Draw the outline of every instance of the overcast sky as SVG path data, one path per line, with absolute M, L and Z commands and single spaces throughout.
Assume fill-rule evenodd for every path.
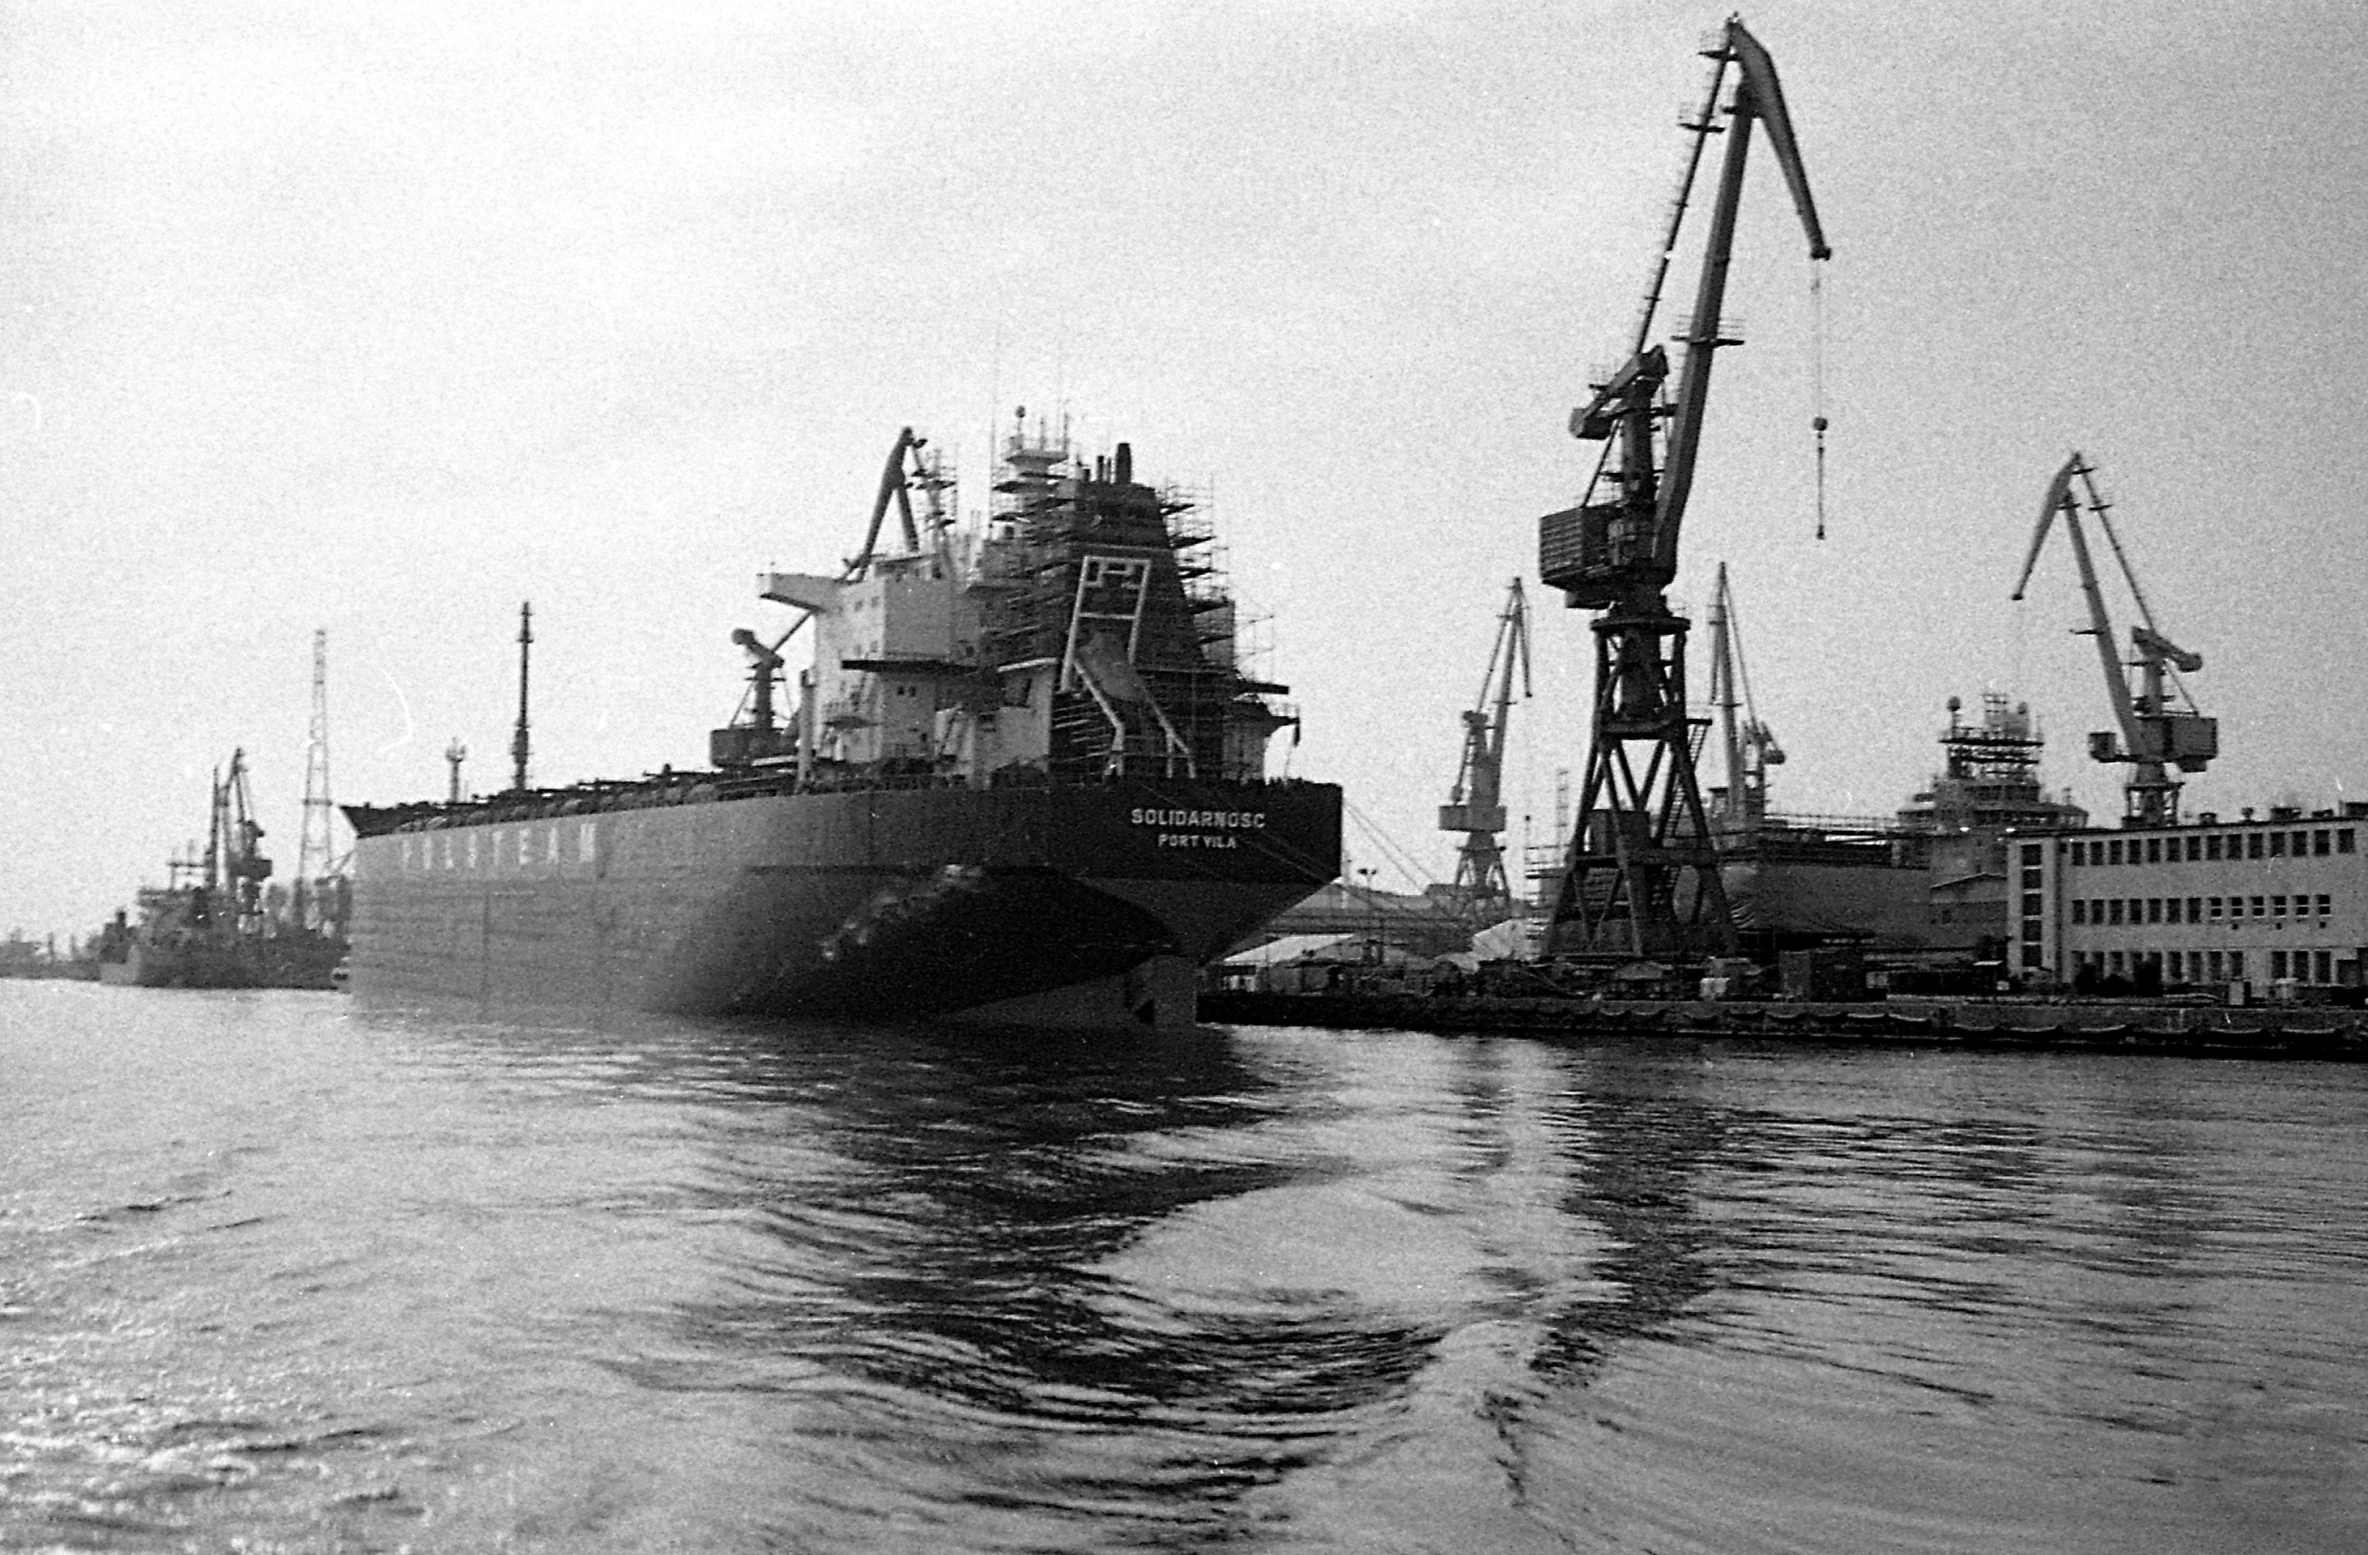
M 204 828 L 209 772 L 243 746 L 281 873 L 297 866 L 314 629 L 327 629 L 334 795 L 384 803 L 440 793 L 456 736 L 474 788 L 505 782 L 519 601 L 536 605 L 535 778 L 548 784 L 697 763 L 743 687 L 732 627 L 785 624 L 752 587 L 760 568 L 828 569 L 857 545 L 878 469 L 900 425 L 931 435 L 977 489 L 995 421 L 1017 404 L 1067 414 L 1085 452 L 1131 440 L 1141 473 L 1206 493 L 1266 659 L 1306 718 L 1291 771 L 1343 783 L 1357 814 L 1443 877 L 1453 841 L 1434 829 L 1510 578 L 1533 581 L 1538 694 L 1515 714 L 1510 797 L 1548 843 L 1555 769 L 1582 766 L 1592 651 L 1585 618 L 1534 584 L 1536 516 L 1577 499 L 1594 451 L 1567 436 L 1568 410 L 1625 350 L 1723 5 L 1582 3 L 347 5 L 0 4 L 0 517 L 9 579 L 0 631 L 0 930 L 87 932 Z M 2046 778 L 2113 816 L 2122 774 L 2085 759 L 2085 731 L 2110 725 L 2067 550 L 2049 550 L 2028 604 L 2007 601 L 2049 476 L 2074 446 L 2095 460 L 2164 631 L 2207 661 L 2190 682 L 2226 753 L 2187 789 L 2189 810 L 2368 797 L 2368 722 L 2357 716 L 2363 538 L 2368 11 L 2355 4 L 1824 3 L 1746 12 L 1779 67 L 1829 241 L 1820 353 L 1801 228 L 1759 140 L 1728 295 L 1749 344 L 1720 356 L 1674 600 L 1700 617 L 1717 563 L 1731 566 L 1759 709 L 1791 756 L 1772 789 L 1780 810 L 1888 814 L 1930 778 L 1949 696 L 2028 699 L 2050 736 Z M 1819 356 L 1830 431 L 1826 539 L 1817 541 L 1811 431 Z M 1688 309 L 1700 231 L 1682 245 L 1664 327 Z M 1395 876 L 1359 819 L 1349 851 Z

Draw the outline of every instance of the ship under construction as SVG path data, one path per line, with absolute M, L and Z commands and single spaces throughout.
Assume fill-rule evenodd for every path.
M 1339 872 L 1340 789 L 1268 773 L 1267 744 L 1298 716 L 1237 654 L 1234 602 L 1211 561 L 1212 528 L 1184 494 L 1137 480 L 1129 443 L 1093 458 L 1015 416 L 983 525 L 963 526 L 949 509 L 954 477 L 910 429 L 894 440 L 858 557 L 838 572 L 764 574 L 758 594 L 792 614 L 785 628 L 735 631 L 748 680 L 740 714 L 712 734 L 705 768 L 545 789 L 527 785 L 522 706 L 515 783 L 489 798 L 345 807 L 357 833 L 352 975 L 357 994 L 726 1014 L 899 1016 L 956 1012 L 1041 1025 L 1172 1026 L 1193 1020 L 1197 969 Z M 811 627 L 811 662 L 785 687 L 790 639 Z

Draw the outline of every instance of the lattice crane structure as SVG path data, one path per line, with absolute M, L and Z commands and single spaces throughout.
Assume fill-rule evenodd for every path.
M 2095 482 L 2093 469 L 2076 450 L 2052 479 L 2023 569 L 2011 597 L 2020 601 L 2047 537 L 2059 513 L 2073 549 L 2091 623 L 2077 633 L 2094 637 L 2117 730 L 2091 732 L 2090 755 L 2100 762 L 2126 765 L 2124 826 L 2159 827 L 2178 823 L 2181 783 L 2169 775 L 2171 766 L 2186 774 L 2203 771 L 2218 753 L 2217 720 L 2200 714 L 2177 675 L 2201 670 L 2202 656 L 2180 648 L 2161 633 Z M 2081 520 L 2081 491 L 2086 493 L 2086 506 L 2110 544 L 2142 623 L 2130 627 L 2130 659 L 2117 659 L 2113 631 Z
M 1527 603 L 1522 581 L 1513 578 L 1476 704 L 1461 714 L 1466 731 L 1462 759 L 1448 802 L 1439 809 L 1439 829 L 1463 835 L 1453 887 L 1456 902 L 1476 922 L 1497 922 L 1512 911 L 1513 897 L 1501 840 L 1508 819 L 1502 793 L 1503 760 L 1516 669 L 1523 699 L 1531 695 Z
M 1714 829 L 1726 840 L 1745 843 L 1757 837 L 1767 810 L 1767 768 L 1785 763 L 1786 757 L 1769 726 L 1759 717 L 1751 695 L 1741 639 L 1741 629 L 1725 564 L 1721 563 L 1710 613 L 1711 646 L 1710 703 L 1716 710 L 1726 778 L 1725 789 L 1713 789 L 1709 808 Z
M 1695 770 L 1696 728 L 1687 712 L 1684 619 L 1670 611 L 1664 592 L 1675 578 L 1680 530 L 1697 460 L 1715 351 L 1739 343 L 1722 328 L 1721 313 L 1735 223 L 1754 125 L 1763 127 L 1791 192 L 1814 261 L 1829 257 L 1773 62 L 1739 20 L 1731 18 L 1704 52 L 1716 65 L 1702 111 L 1685 126 L 1695 138 L 1630 357 L 1570 419 L 1573 435 L 1607 445 L 1584 503 L 1540 520 L 1541 577 L 1574 607 L 1599 612 L 1592 737 L 1577 819 L 1543 947 L 1549 957 L 1578 960 L 1687 959 L 1736 953 L 1737 939 Z M 1651 340 L 1652 320 L 1707 139 L 1722 132 L 1727 140 L 1692 317 L 1680 333 L 1685 357 L 1672 394 L 1666 353 Z M 1722 116 L 1718 102 L 1731 68 L 1737 81 Z

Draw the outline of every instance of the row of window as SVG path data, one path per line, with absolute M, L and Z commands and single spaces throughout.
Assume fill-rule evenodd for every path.
M 2098 866 L 2316 856 L 2356 853 L 2356 828 L 2347 826 L 2182 834 L 2073 841 L 2068 846 L 2069 864 L 2076 866 Z
M 2290 916 L 2299 919 L 2315 916 L 2323 922 L 2332 914 L 2332 896 L 2324 893 L 2315 895 L 2198 896 L 2159 898 L 2110 898 L 2074 899 L 2070 904 L 2073 925 L 2109 926 L 2126 924 L 2195 923 L 2251 919 L 2285 920 Z M 2026 895 L 2025 916 L 2037 917 L 2040 903 Z
M 2100 976 L 2136 977 L 2144 967 L 2152 967 L 2165 983 L 2212 984 L 2247 980 L 2248 963 L 2246 951 L 2114 951 L 2083 953 L 2077 963 Z M 2290 978 L 2302 984 L 2333 986 L 2341 975 L 2333 952 L 2327 950 L 2267 951 L 2267 977 L 2274 982 Z

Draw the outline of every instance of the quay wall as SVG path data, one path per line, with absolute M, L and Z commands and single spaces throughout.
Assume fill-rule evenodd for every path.
M 1200 995 L 1199 1019 L 1205 1024 L 1586 1036 L 1650 1035 L 1784 1041 L 1818 1045 L 1848 1043 L 2062 1051 L 2116 1051 L 2240 1057 L 2368 1060 L 2368 1017 L 2356 1009 L 2096 1003 L 2050 1004 L 1937 999 L 1850 1003 L 1739 1001 L 1641 1001 L 1392 994 L 1210 992 Z

